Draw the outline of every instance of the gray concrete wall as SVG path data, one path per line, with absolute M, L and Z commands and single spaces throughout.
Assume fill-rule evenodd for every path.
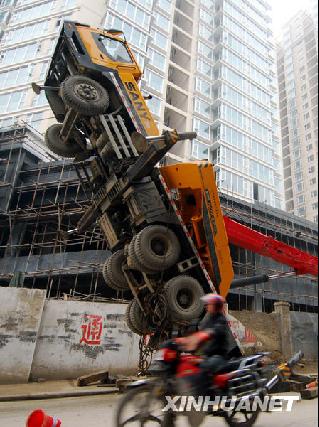
M 138 344 L 139 338 L 128 329 L 125 322 L 125 316 L 126 304 L 121 304 L 63 301 L 46 301 L 32 367 L 32 378 L 61 379 L 70 379 L 89 373 L 105 369 L 114 374 L 120 373 L 125 374 L 136 372 L 138 364 Z
M 33 290 L 22 288 L 5 288 L 1 287 L 0 292 L 1 309 L 0 312 L 0 383 L 8 384 L 11 383 L 24 383 L 28 382 L 35 348 L 45 300 L 46 291 L 38 290 Z
M 318 360 L 318 315 L 314 313 L 294 312 L 290 312 L 291 319 L 292 335 L 292 343 L 294 352 L 301 350 L 305 353 L 305 359 L 310 360 Z

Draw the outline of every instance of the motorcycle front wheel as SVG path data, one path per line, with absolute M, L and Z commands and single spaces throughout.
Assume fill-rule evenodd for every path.
M 160 393 L 159 386 L 155 384 L 149 384 L 129 390 L 122 398 L 117 409 L 115 427 L 161 427 L 163 424 L 164 415 L 163 408 L 165 406 L 162 394 Z

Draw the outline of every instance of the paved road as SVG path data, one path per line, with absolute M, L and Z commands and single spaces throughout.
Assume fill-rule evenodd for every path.
M 26 422 L 27 416 L 33 409 L 42 408 L 52 415 L 58 415 L 62 421 L 62 427 L 114 427 L 114 410 L 118 401 L 118 397 L 114 395 L 109 396 L 100 396 L 69 398 L 40 401 L 34 401 L 12 402 L 0 403 L 0 427 L 24 427 Z M 318 399 L 310 401 L 304 401 L 296 403 L 291 413 L 280 413 L 262 414 L 254 427 L 314 427 L 318 425 L 317 408 L 318 410 Z M 202 427 L 225 427 L 226 425 L 222 419 L 216 418 L 207 418 Z M 186 427 L 186 423 L 182 421 L 179 427 Z

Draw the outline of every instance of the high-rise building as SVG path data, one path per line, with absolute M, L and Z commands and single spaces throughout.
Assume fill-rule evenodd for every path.
M 275 58 L 271 29 L 270 9 L 266 1 L 218 0 L 110 0 L 105 25 L 122 29 L 135 48 L 139 60 L 145 70 L 145 77 L 142 87 L 154 97 L 149 105 L 161 128 L 176 128 L 181 131 L 192 129 L 198 132 L 198 139 L 190 143 L 181 143 L 169 154 L 176 159 L 208 159 L 215 162 L 219 186 L 224 191 L 250 201 L 256 200 L 281 208 L 282 190 L 282 175 L 281 152 L 279 141 L 279 120 L 276 97 Z
M 314 22 L 315 34 L 317 51 L 318 53 L 318 0 L 310 0 L 310 13 L 312 16 Z
M 94 0 L 94 9 L 86 0 L 0 0 L 0 126 L 4 127 L 17 122 L 26 122 L 36 129 L 42 132 L 45 130 L 53 115 L 46 101 L 44 92 L 41 96 L 35 95 L 31 88 L 31 82 L 43 83 L 48 65 L 60 30 L 60 25 L 63 20 L 70 19 L 89 22 L 93 25 L 101 25 L 106 11 L 105 0 Z
M 285 25 L 282 42 L 278 47 L 278 69 L 279 89 L 284 175 L 284 182 L 286 206 L 287 211 L 318 223 L 318 92 L 318 52 L 316 46 L 316 34 L 314 20 L 309 12 L 300 12 Z
M 93 15 L 88 2 L 73 0 L 39 1 L 0 0 L 0 5 L 6 4 L 7 17 L 1 47 L 0 73 L 14 72 L 0 82 L 0 101 L 3 95 L 4 103 L 0 110 L 0 125 L 11 123 L 20 117 L 29 122 L 43 132 L 48 123 L 44 118 L 53 116 L 46 104 L 45 96 L 36 97 L 30 91 L 30 81 L 42 82 L 62 19 L 75 19 L 95 25 L 123 30 L 127 39 L 130 43 L 144 72 L 144 77 L 141 86 L 144 92 L 152 95 L 149 106 L 161 130 L 174 127 L 180 131 L 196 130 L 199 136 L 195 141 L 179 143 L 168 155 L 174 160 L 195 159 L 208 159 L 215 162 L 219 186 L 224 191 L 249 201 L 259 201 L 281 208 L 281 151 L 279 146 L 274 57 L 269 6 L 265 0 L 107 0 L 95 2 Z

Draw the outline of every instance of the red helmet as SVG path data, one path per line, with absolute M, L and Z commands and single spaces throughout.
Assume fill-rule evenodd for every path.
M 225 303 L 226 302 L 223 296 L 216 294 L 210 293 L 212 294 L 207 294 L 203 297 L 201 298 L 205 305 L 215 305 L 216 308 L 222 310 Z

